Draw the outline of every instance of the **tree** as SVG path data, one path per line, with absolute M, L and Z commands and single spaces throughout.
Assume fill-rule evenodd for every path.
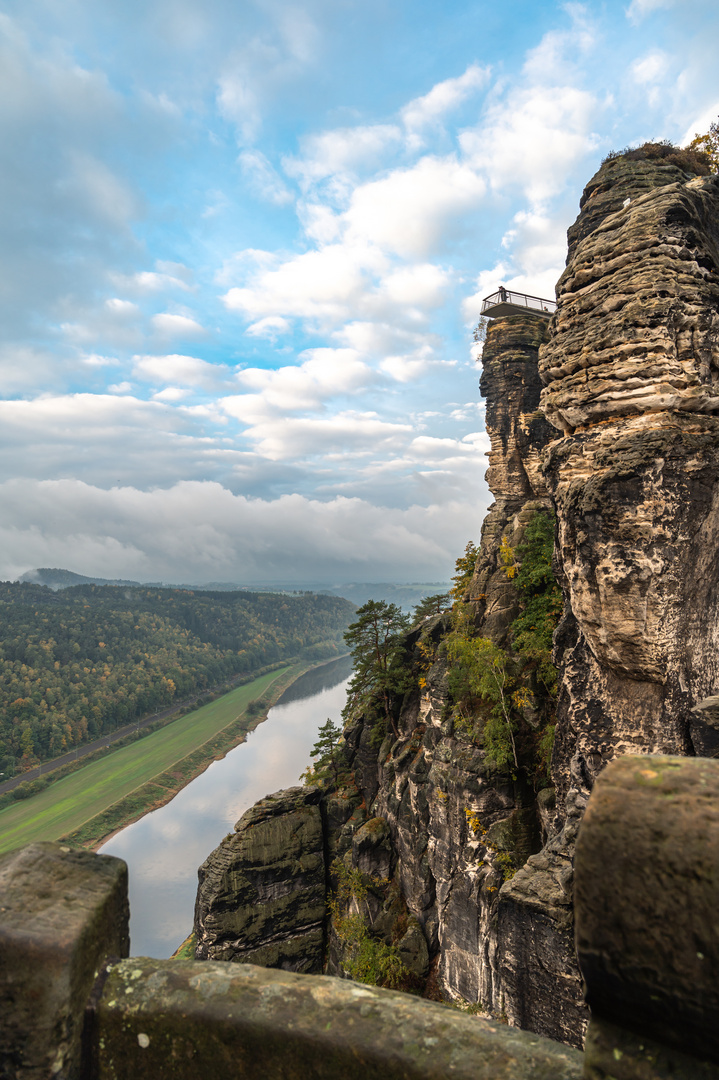
M 470 540 L 466 546 L 464 554 L 456 560 L 455 573 L 452 579 L 455 583 L 450 595 L 456 600 L 462 600 L 471 582 L 479 552 L 479 548 Z
M 710 160 L 712 168 L 715 172 L 719 172 L 719 118 L 711 123 L 708 132 L 704 134 L 696 134 L 694 138 L 689 144 L 688 148 L 706 154 Z
M 373 697 L 378 697 L 386 720 L 396 737 L 400 737 L 392 713 L 392 694 L 404 689 L 407 671 L 402 662 L 401 640 L 409 627 L 409 619 L 396 604 L 371 600 L 357 610 L 358 620 L 349 626 L 343 638 L 350 648 L 354 663 L 354 673 L 350 683 L 344 715 L 348 715 L 353 708 L 368 701 Z
M 338 783 L 340 762 L 339 749 L 339 742 L 343 733 L 341 728 L 329 718 L 319 729 L 318 738 L 310 752 L 310 757 L 316 760 L 314 769 L 330 769 L 337 784 Z
M 452 602 L 449 593 L 443 593 L 424 597 L 422 600 L 413 610 L 411 621 L 414 625 L 426 617 L 442 613 L 451 607 Z

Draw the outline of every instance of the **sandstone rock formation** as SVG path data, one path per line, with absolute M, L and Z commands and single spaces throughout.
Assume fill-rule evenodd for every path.
M 719 534 L 719 177 L 694 177 L 661 162 L 617 158 L 606 163 L 586 188 L 577 223 L 570 230 L 569 264 L 558 285 L 558 311 L 550 324 L 550 339 L 540 352 L 544 415 L 564 434 L 550 445 L 543 469 L 559 520 L 556 566 L 564 592 L 564 617 L 554 638 L 560 688 L 552 774 L 556 786 L 557 811 L 551 840 L 501 891 L 496 960 L 518 1023 L 539 1030 L 548 1030 L 540 1016 L 528 1015 L 521 996 L 512 991 L 515 970 L 539 989 L 530 1012 L 542 1011 L 554 985 L 554 1000 L 562 999 L 562 1022 L 579 1029 L 571 1002 L 580 983 L 572 946 L 573 846 L 595 775 L 614 757 L 628 753 L 695 753 L 716 742 L 710 711 L 693 708 L 719 686 L 716 549 Z
M 574 844 L 595 776 L 611 758 L 627 753 L 715 754 L 719 748 L 719 579 L 715 557 L 719 535 L 719 176 L 696 176 L 676 162 L 633 155 L 607 161 L 585 189 L 580 216 L 569 231 L 569 259 L 558 287 L 559 308 L 548 326 L 538 315 L 501 317 L 488 327 L 481 383 L 491 444 L 488 480 L 496 500 L 485 521 L 475 571 L 466 593 L 478 635 L 511 650 L 509 630 L 522 602 L 505 569 L 502 543 L 516 549 L 534 512 L 552 507 L 557 515 L 556 571 L 563 590 L 564 614 L 554 639 L 559 685 L 552 776 L 555 789 L 536 790 L 526 769 L 500 769 L 486 752 L 479 723 L 468 726 L 452 698 L 447 661 L 440 647 L 450 628 L 448 615 L 438 615 L 415 627 L 405 640 L 408 668 L 422 676 L 396 703 L 396 728 L 378 748 L 373 710 L 352 717 L 345 732 L 348 773 L 340 789 L 322 794 L 324 872 L 329 882 L 339 863 L 362 877 L 368 892 L 361 911 L 377 940 L 404 944 L 418 974 L 431 967 L 424 992 L 474 1003 L 513 1024 L 581 1046 L 587 1017 L 575 955 L 572 905 Z M 216 955 L 260 955 L 261 925 L 241 944 L 243 928 L 230 923 L 217 936 Z M 231 847 L 246 842 L 233 838 L 212 874 L 225 890 L 219 906 L 232 906 Z M 343 973 L 343 944 L 329 934 L 329 971 Z M 320 942 L 319 914 L 307 939 Z M 212 918 L 199 914 L 199 924 L 211 928 Z M 245 905 L 261 894 L 244 890 Z
M 198 871 L 199 883 L 195 912 L 196 958 L 252 963 L 301 972 L 321 972 L 323 963 L 326 883 L 323 832 L 319 789 L 296 787 L 265 797 L 247 811 L 237 823 L 234 831 L 210 854 Z
M 502 566 L 499 553 L 502 536 L 514 547 L 521 537 L 522 527 L 533 510 L 550 505 L 545 482 L 541 472 L 541 450 L 556 434 L 539 409 L 541 386 L 538 370 L 539 347 L 547 338 L 547 320 L 539 316 L 518 314 L 495 319 L 489 323 L 483 352 L 480 391 L 486 402 L 485 427 L 490 438 L 489 467 L 486 478 L 495 500 L 483 524 L 480 551 L 468 596 L 476 610 L 477 625 L 483 635 L 501 643 L 518 609 L 518 597 Z

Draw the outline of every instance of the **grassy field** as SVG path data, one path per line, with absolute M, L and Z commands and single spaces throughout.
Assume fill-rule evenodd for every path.
M 304 664 L 271 672 L 224 695 L 144 738 L 80 769 L 41 792 L 0 811 L 0 853 L 37 840 L 56 840 L 78 831 L 91 820 L 122 801 L 128 804 L 128 821 L 168 799 L 217 755 L 231 747 L 219 737 L 223 729 L 232 728 L 231 746 L 241 739 L 243 728 L 236 723 L 250 702 L 261 697 L 268 701 L 310 665 Z M 260 717 L 248 722 L 246 729 L 252 728 Z M 185 763 L 187 758 L 194 760 L 192 770 Z M 201 748 L 207 744 L 207 753 L 203 755 Z

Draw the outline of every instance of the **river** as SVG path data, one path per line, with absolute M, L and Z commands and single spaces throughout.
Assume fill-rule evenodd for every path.
M 244 811 L 267 794 L 299 783 L 299 775 L 310 762 L 309 753 L 317 737 L 318 728 L 329 718 L 339 723 L 351 670 L 351 658 L 345 657 L 308 672 L 287 689 L 264 721 L 221 761 L 214 762 L 167 804 L 114 835 L 99 851 L 125 859 L 129 866 L 131 956 L 169 957 L 192 929 L 198 867 L 232 828 Z

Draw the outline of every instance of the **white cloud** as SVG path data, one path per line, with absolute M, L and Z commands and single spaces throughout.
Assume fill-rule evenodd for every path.
M 120 317 L 131 316 L 135 316 L 139 314 L 139 309 L 137 305 L 130 301 L 117 298 L 109 298 L 105 301 L 105 305 L 109 312 Z
M 190 391 L 187 387 L 167 387 L 153 394 L 153 400 L 171 403 L 180 401 L 187 397 Z
M 252 323 L 245 331 L 246 334 L 261 338 L 266 338 L 272 342 L 276 341 L 277 337 L 288 332 L 291 327 L 289 320 L 281 316 L 269 316 Z
M 601 106 L 594 94 L 573 86 L 532 87 L 512 90 L 506 97 L 490 106 L 481 128 L 460 134 L 460 145 L 475 168 L 485 171 L 495 192 L 506 195 L 515 194 L 519 188 L 531 202 L 539 202 L 551 198 L 563 190 L 578 161 L 596 147 L 597 139 L 592 126 Z
M 110 393 L 121 395 L 128 394 L 133 390 L 132 384 L 126 381 L 124 381 L 118 384 L 111 384 L 107 387 Z
M 383 264 L 381 257 L 368 249 L 360 250 L 341 245 L 329 245 L 319 250 L 310 251 L 293 257 L 273 269 L 261 269 L 250 276 L 249 286 L 231 288 L 222 298 L 228 308 L 242 313 L 254 320 L 271 316 L 328 319 L 333 321 L 346 319 L 347 313 L 360 305 L 367 283 L 366 270 Z
M 188 316 L 164 312 L 154 315 L 151 320 L 153 326 L 159 337 L 166 338 L 176 337 L 193 339 L 205 336 L 206 330 L 194 319 Z
M 417 306 L 425 309 L 439 306 L 445 301 L 450 279 L 446 271 L 433 263 L 423 263 L 403 267 L 388 274 L 382 278 L 380 286 L 382 294 L 395 304 Z
M 171 354 L 162 356 L 142 355 L 133 357 L 133 374 L 139 378 L 160 383 L 178 383 L 186 387 L 214 386 L 222 378 L 226 378 L 229 373 L 225 365 L 216 365 L 195 357 L 178 354 Z
M 283 168 L 287 174 L 299 179 L 304 187 L 334 175 L 353 174 L 358 170 L 377 165 L 387 150 L 398 145 L 402 137 L 401 129 L 395 124 L 377 124 L 340 128 L 303 137 L 300 141 L 301 153 L 297 158 L 289 156 L 283 159 Z
M 241 142 L 251 143 L 257 135 L 261 124 L 260 111 L 255 91 L 244 73 L 229 73 L 218 79 L 217 105 L 221 114 L 236 125 Z
M 248 188 L 256 197 L 278 205 L 285 205 L 294 201 L 294 197 L 268 159 L 260 150 L 248 150 L 241 153 L 238 159 Z
M 427 155 L 411 168 L 395 170 L 385 177 L 359 186 L 355 189 L 344 217 L 347 240 L 357 243 L 371 243 L 384 250 L 409 258 L 423 258 L 439 250 L 448 232 L 454 236 L 458 221 L 476 209 L 481 203 L 486 191 L 485 181 L 473 167 L 453 156 L 435 157 Z
M 719 100 L 716 100 L 713 104 L 699 113 L 693 121 L 688 125 L 680 142 L 681 145 L 685 145 L 692 140 L 698 134 L 700 135 L 708 132 L 712 122 L 716 122 L 719 117 Z
M 642 58 L 636 60 L 632 63 L 630 71 L 634 81 L 641 85 L 649 83 L 654 83 L 663 78 L 667 71 L 669 64 L 669 57 L 663 51 L 653 51 Z
M 453 362 L 438 360 L 434 357 L 432 348 L 426 345 L 419 348 L 413 353 L 401 355 L 391 355 L 384 358 L 380 364 L 380 369 L 396 381 L 402 383 L 407 383 L 415 380 L 428 373 L 431 369 L 446 366 L 454 366 Z
M 627 16 L 631 21 L 636 23 L 640 21 L 649 14 L 657 10 L 668 9 L 674 6 L 676 0 L 632 0 L 626 12 Z
M 235 495 L 217 483 L 182 482 L 165 489 L 147 492 L 126 486 L 107 491 L 76 480 L 7 483 L 2 486 L 4 513 L 0 527 L 1 575 L 11 579 L 33 567 L 58 564 L 83 573 L 151 580 L 172 578 L 178 582 L 225 580 L 248 582 L 270 579 L 319 580 L 438 580 L 448 575 L 468 536 L 476 536 L 485 505 L 456 500 L 439 507 L 411 506 L 403 510 L 374 506 L 362 499 L 337 497 L 325 502 L 291 494 L 270 501 Z
M 256 452 L 272 461 L 295 460 L 299 457 L 313 457 L 319 455 L 344 454 L 382 456 L 401 446 L 404 438 L 412 429 L 406 424 L 386 421 L 374 415 L 343 411 L 333 415 L 316 417 L 287 415 L 263 417 L 265 401 L 252 400 L 251 394 L 244 397 L 224 399 L 221 404 L 230 414 L 242 419 L 251 419 L 253 406 L 256 410 L 254 422 L 245 434 L 252 440 Z
M 169 270 L 159 270 L 159 263 L 157 271 L 141 271 L 131 274 L 111 273 L 111 280 L 123 291 L 133 293 L 137 295 L 146 295 L 165 290 L 179 289 L 183 291 L 190 291 L 191 287 L 188 279 L 192 276 L 182 264 L 164 264 L 173 269 L 174 273 Z
M 427 94 L 408 103 L 401 111 L 401 117 L 406 127 L 411 131 L 420 131 L 425 125 L 437 123 L 449 112 L 466 100 L 470 95 L 486 86 L 490 75 L 490 69 L 481 67 L 475 63 L 469 66 L 461 76 L 447 79 L 436 84 Z
M 246 368 L 235 375 L 237 383 L 252 393 L 223 399 L 222 405 L 232 416 L 253 421 L 269 412 L 283 414 L 316 409 L 328 399 L 355 392 L 367 387 L 374 379 L 373 372 L 359 357 L 354 349 L 317 348 L 302 354 L 306 358 L 300 366 L 285 366 L 278 369 Z

